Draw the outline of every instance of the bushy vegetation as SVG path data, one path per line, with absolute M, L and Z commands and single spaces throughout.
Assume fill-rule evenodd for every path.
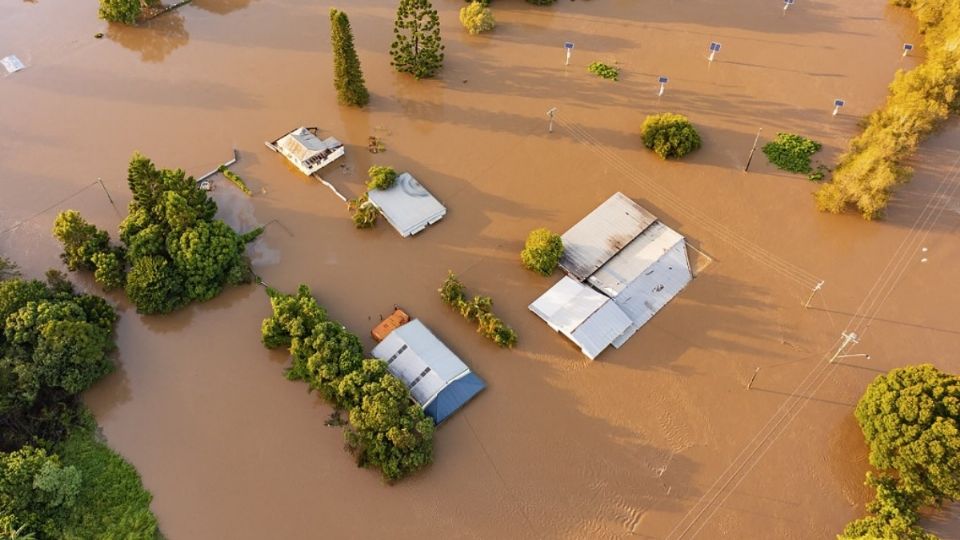
M 108 233 L 86 222 L 77 211 L 69 210 L 61 213 L 54 224 L 53 235 L 63 244 L 62 258 L 70 270 L 92 270 L 96 281 L 106 289 L 122 287 L 139 312 L 147 314 L 168 313 L 195 301 L 206 301 L 218 295 L 225 286 L 251 282 L 252 271 L 244 253 L 245 245 L 264 231 L 262 227 L 241 236 L 222 221 L 214 218 L 218 206 L 181 170 L 157 169 L 149 159 L 135 153 L 129 167 L 128 181 L 133 197 L 119 231 L 122 247 L 111 247 Z
M 526 240 L 524 248 L 521 252 L 521 261 L 525 267 L 547 277 L 553 273 L 562 257 L 564 252 L 564 247 L 560 236 L 545 228 L 539 228 L 530 232 Z
M 78 395 L 114 368 L 109 355 L 115 347 L 111 334 L 118 315 L 101 297 L 75 293 L 72 285 L 60 272 L 50 271 L 47 283 L 19 278 L 13 271 L 0 277 L 0 320 L 4 326 L 0 335 L 0 538 L 108 538 L 153 539 L 157 533 L 156 521 L 149 509 L 150 495 L 144 491 L 135 470 L 94 438 L 95 423 L 79 402 Z
M 619 77 L 619 68 L 597 61 L 595 61 L 588 66 L 588 71 L 600 77 L 605 79 L 617 81 Z
M 820 143 L 799 135 L 781 132 L 777 134 L 776 139 L 763 146 L 762 150 L 770 162 L 782 170 L 811 176 L 816 173 L 811 165 L 811 157 L 823 147 Z
M 491 298 L 486 296 L 476 296 L 468 300 L 463 286 L 452 270 L 438 291 L 443 301 L 456 310 L 469 321 L 478 324 L 477 332 L 491 340 L 501 347 L 512 348 L 517 342 L 517 333 L 492 312 L 493 303 Z
M 359 59 L 354 47 L 352 31 L 348 17 L 344 12 L 336 9 L 330 9 L 331 29 L 331 39 L 334 61 L 334 79 L 338 100 L 342 104 L 363 107 L 369 102 L 369 94 L 366 88 Z
M 648 116 L 643 123 L 641 129 L 641 134 L 644 145 L 663 159 L 680 158 L 701 147 L 701 138 L 694 127 L 685 116 L 671 113 L 662 113 Z
M 849 524 L 840 538 L 844 540 L 875 538 L 934 538 L 916 526 L 918 508 L 925 505 L 937 505 L 960 499 L 960 377 L 941 372 L 930 364 L 899 368 L 876 378 L 868 387 L 858 404 L 855 414 L 869 446 L 869 462 L 881 472 L 876 476 L 868 474 L 867 483 L 876 489 L 876 498 L 867 508 L 871 515 Z
M 397 178 L 398 174 L 392 167 L 384 166 L 379 166 L 373 165 L 368 170 L 368 175 L 369 179 L 367 183 L 368 189 L 374 189 L 385 190 L 391 188 L 394 184 Z
M 130 25 L 136 24 L 145 6 L 156 3 L 152 0 L 99 0 L 99 17 L 110 22 L 117 22 Z
M 960 38 L 960 3 L 953 0 L 893 0 L 893 4 L 910 8 L 918 19 L 920 31 L 925 35 L 926 56 L 923 63 L 910 71 L 898 71 L 889 89 L 889 96 L 885 104 L 867 117 L 864 132 L 852 140 L 848 150 L 840 159 L 834 170 L 831 182 L 822 186 L 816 193 L 816 203 L 820 210 L 836 214 L 853 207 L 867 220 L 882 217 L 894 187 L 910 178 L 911 170 L 904 164 L 914 153 L 922 139 L 929 134 L 953 112 L 960 110 L 960 49 L 956 46 Z
M 470 35 L 474 35 L 494 29 L 496 25 L 492 12 L 488 6 L 488 2 L 474 1 L 460 9 L 459 16 L 460 22 Z
M 352 219 L 356 228 L 361 229 L 371 228 L 375 226 L 379 214 L 375 206 L 369 200 L 369 194 L 365 193 L 357 199 L 350 199 L 347 204 L 348 209 L 352 214 Z
M 224 177 L 236 186 L 245 194 L 252 197 L 252 191 L 248 187 L 242 178 L 237 175 L 228 169 L 225 165 L 221 165 L 218 170 Z
M 320 306 L 305 285 L 301 285 L 295 296 L 268 290 L 274 314 L 262 324 L 262 341 L 267 348 L 287 347 L 293 360 L 287 372 L 287 379 L 304 381 L 338 410 L 348 410 L 348 425 L 345 435 L 347 447 L 355 457 L 358 465 L 378 468 L 386 481 L 393 482 L 423 468 L 432 461 L 432 442 L 435 424 L 412 399 L 405 385 L 388 371 L 384 362 L 377 359 L 365 359 L 359 339 L 340 324 L 328 319 L 326 311 Z
M 442 66 L 444 58 L 444 47 L 441 42 L 439 18 L 437 12 L 428 0 L 400 0 L 397 11 L 394 30 L 394 39 L 390 51 L 392 58 L 391 64 L 398 72 L 411 74 L 418 79 L 432 77 Z

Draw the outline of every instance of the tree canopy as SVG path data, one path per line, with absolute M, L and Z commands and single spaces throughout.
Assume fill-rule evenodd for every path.
M 128 184 L 132 193 L 128 214 L 119 227 L 120 248 L 111 246 L 108 233 L 85 221 L 77 211 L 69 210 L 61 213 L 55 221 L 53 234 L 64 246 L 62 257 L 69 270 L 92 270 L 96 281 L 106 289 L 122 287 L 140 313 L 151 314 L 171 312 L 195 301 L 206 301 L 218 295 L 226 286 L 249 282 L 253 272 L 244 254 L 245 244 L 256 238 L 262 228 L 240 235 L 222 221 L 214 218 L 218 206 L 181 170 L 158 169 L 147 157 L 135 153 L 128 170 Z
M 459 14 L 459 18 L 461 23 L 468 32 L 473 35 L 492 30 L 496 25 L 494 17 L 489 7 L 487 7 L 488 3 L 474 0 L 469 5 L 460 9 Z
M 143 5 L 147 3 L 145 0 L 100 0 L 99 7 L 99 17 L 110 22 L 117 22 L 131 25 L 136 24 L 142 12 Z
M 641 133 L 643 144 L 663 159 L 679 158 L 701 147 L 701 139 L 695 128 L 685 116 L 672 113 L 662 113 L 648 116 L 642 124 Z
M 391 46 L 392 65 L 398 72 L 411 74 L 418 79 L 432 77 L 441 68 L 444 58 L 444 47 L 441 42 L 439 17 L 429 0 L 400 0 L 397 11 L 394 29 L 394 40 Z
M 545 228 L 539 228 L 530 232 L 526 240 L 524 248 L 521 252 L 521 261 L 525 267 L 546 277 L 552 274 L 558 265 L 564 253 L 564 247 L 560 236 Z
M 339 323 L 328 319 L 326 311 L 321 307 L 305 285 L 301 285 L 295 295 L 284 294 L 272 289 L 268 290 L 274 314 L 262 323 L 262 342 L 269 348 L 288 347 L 292 360 L 286 376 L 290 379 L 304 381 L 338 410 L 348 410 L 349 425 L 345 433 L 347 447 L 360 465 L 378 468 L 384 479 L 393 482 L 422 468 L 432 462 L 432 443 L 434 423 L 412 399 L 406 385 L 388 371 L 385 363 L 377 359 L 364 359 L 360 340 Z
M 330 9 L 331 27 L 331 40 L 334 62 L 334 84 L 337 91 L 338 101 L 342 104 L 362 107 L 369 102 L 369 93 L 366 89 L 359 59 L 353 44 L 353 36 L 348 17 L 345 12 L 335 9 Z

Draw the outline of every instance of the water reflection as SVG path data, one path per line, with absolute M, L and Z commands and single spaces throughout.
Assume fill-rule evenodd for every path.
M 190 37 L 185 27 L 185 20 L 182 14 L 177 11 L 171 11 L 155 18 L 139 26 L 129 26 L 118 24 L 110 24 L 106 34 L 108 38 L 126 48 L 140 53 L 142 62 L 162 62 L 171 52 L 187 43 Z
M 245 9 L 254 0 L 194 0 L 191 5 L 210 12 L 222 15 L 230 13 L 237 10 Z

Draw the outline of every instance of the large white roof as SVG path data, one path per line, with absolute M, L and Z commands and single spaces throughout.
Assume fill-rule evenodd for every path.
M 389 223 L 404 237 L 409 236 L 421 231 L 428 225 L 438 221 L 446 214 L 446 208 L 435 198 L 409 173 L 403 173 L 397 177 L 395 184 L 387 190 L 372 189 L 368 193 L 369 200 L 378 207 Z
M 562 235 L 564 253 L 559 266 L 577 280 L 584 281 L 653 223 L 657 218 L 622 193 L 617 192 Z
M 611 297 L 615 297 L 636 280 L 647 272 L 654 264 L 679 243 L 684 241 L 683 236 L 660 222 L 656 222 L 648 227 L 641 235 L 630 243 L 589 277 L 588 281 L 598 289 Z M 686 274 L 689 281 L 689 270 Z
M 389 371 L 403 381 L 410 390 L 413 397 L 421 406 L 426 407 L 448 384 L 470 373 L 469 368 L 437 338 L 417 318 L 393 330 L 373 350 L 373 355 L 387 363 Z

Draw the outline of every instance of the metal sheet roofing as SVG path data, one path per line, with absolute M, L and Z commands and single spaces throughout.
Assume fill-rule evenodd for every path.
M 529 309 L 546 321 L 551 328 L 562 333 L 578 345 L 586 356 L 593 359 L 632 325 L 631 319 L 610 299 L 589 287 L 569 277 L 565 276 L 530 305 Z
M 617 192 L 570 229 L 562 235 L 564 254 L 559 265 L 569 274 L 579 281 L 584 281 L 653 223 L 657 218 L 621 193 Z
M 373 189 L 369 191 L 368 195 L 371 202 L 378 207 L 386 219 L 404 238 L 422 231 L 427 225 L 435 223 L 441 219 L 446 213 L 446 208 L 435 198 L 409 173 L 404 173 L 398 176 L 394 185 L 386 190 Z
M 651 267 L 680 242 L 684 240 L 683 236 L 660 222 L 656 222 L 648 227 L 643 233 L 614 256 L 588 278 L 589 282 L 599 290 L 614 298 L 633 282 L 648 272 Z M 689 271 L 684 251 L 684 265 L 689 282 Z
M 439 423 L 483 389 L 485 384 L 419 320 L 415 319 L 391 331 L 372 351 L 374 356 L 386 362 L 389 371 L 400 379 L 410 390 L 412 397 L 429 413 L 433 411 L 434 420 Z M 428 407 L 438 400 L 443 401 L 432 408 Z

